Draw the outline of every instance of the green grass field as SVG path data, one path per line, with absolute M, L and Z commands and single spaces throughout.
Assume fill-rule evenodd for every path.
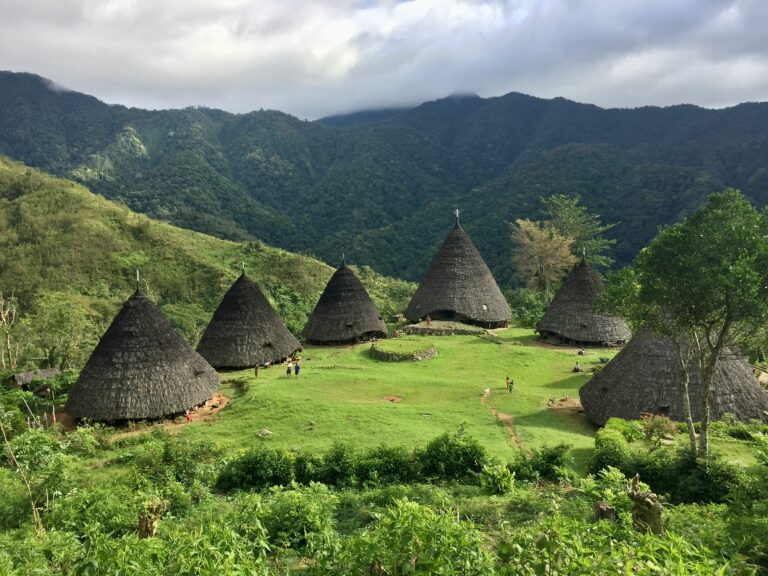
M 303 351 L 300 376 L 288 378 L 280 365 L 260 371 L 257 379 L 251 370 L 224 374 L 222 391 L 231 401 L 214 419 L 182 427 L 180 434 L 214 441 L 227 452 L 262 442 L 255 434 L 264 427 L 274 432 L 269 444 L 290 449 L 324 450 L 337 441 L 347 442 L 359 449 L 384 443 L 420 447 L 439 434 L 455 430 L 464 422 L 467 432 L 483 443 L 490 453 L 506 461 L 518 450 L 562 442 L 572 445 L 577 468 L 581 469 L 593 447 L 594 428 L 583 415 L 547 407 L 549 399 L 578 398 L 578 390 L 591 376 L 570 372 L 577 360 L 587 369 L 602 356 L 614 356 L 615 350 L 588 349 L 585 356 L 577 356 L 573 349 L 538 346 L 532 330 L 511 328 L 491 336 L 403 337 L 395 347 L 408 348 L 408 340 L 435 344 L 439 357 L 421 362 L 383 362 L 371 358 L 368 345 L 344 347 L 311 347 Z M 515 381 L 514 391 L 510 395 L 504 384 L 507 375 Z M 513 417 L 504 425 L 505 414 Z M 490 394 L 483 398 L 486 387 Z

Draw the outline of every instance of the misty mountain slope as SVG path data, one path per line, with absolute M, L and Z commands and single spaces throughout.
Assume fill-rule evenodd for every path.
M 512 283 L 508 222 L 540 216 L 539 197 L 555 193 L 576 194 L 606 222 L 622 222 L 613 232 L 618 241 L 613 257 L 625 264 L 655 233 L 657 226 L 674 221 L 699 205 L 708 193 L 729 186 L 739 187 L 760 207 L 768 201 L 768 104 L 744 104 L 724 110 L 709 110 L 687 105 L 664 108 L 604 109 L 559 98 L 548 100 L 515 93 L 484 99 L 473 95 L 453 96 L 404 110 L 367 111 L 308 123 L 278 111 L 260 111 L 240 115 L 204 108 L 150 111 L 107 105 L 90 96 L 53 89 L 50 82 L 29 74 L 0 73 L 0 152 L 56 174 L 82 181 L 95 191 L 146 214 L 181 226 L 232 239 L 261 239 L 278 246 L 308 252 L 335 263 L 342 252 L 385 273 L 420 280 L 434 250 L 452 224 L 454 207 L 463 209 L 462 222 L 502 284 Z

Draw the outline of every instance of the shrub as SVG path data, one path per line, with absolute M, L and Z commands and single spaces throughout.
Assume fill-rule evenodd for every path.
M 323 458 L 311 453 L 302 452 L 296 455 L 294 463 L 295 481 L 301 484 L 308 485 L 312 482 L 316 482 L 320 481 L 323 464 Z
M 641 418 L 645 439 L 655 447 L 660 446 L 663 440 L 677 433 L 677 426 L 668 417 L 657 415 L 648 415 Z
M 356 479 L 355 476 L 356 463 L 357 457 L 350 445 L 342 443 L 336 442 L 328 452 L 323 456 L 319 477 L 320 481 L 326 484 L 339 487 L 346 487 L 354 485 Z
M 514 315 L 514 319 L 522 326 L 532 328 L 536 326 L 543 316 L 552 298 L 552 294 L 545 292 L 533 290 L 525 288 L 519 288 L 505 292 L 505 297 L 509 303 Z
M 165 431 L 153 431 L 150 436 L 151 440 L 144 443 L 137 449 L 133 460 L 138 470 L 147 478 L 155 482 L 176 481 L 188 487 L 197 482 L 201 482 L 209 484 L 213 481 L 214 471 L 213 459 L 215 452 L 211 443 L 204 440 L 194 440 L 182 439 L 170 436 Z
M 269 543 L 285 548 L 294 548 L 306 546 L 308 534 L 314 534 L 333 529 L 333 515 L 338 499 L 324 484 L 313 483 L 306 487 L 301 487 L 295 484 L 289 489 L 275 487 L 266 501 L 261 518 L 269 537 Z
M 605 424 L 604 429 L 610 429 L 618 431 L 623 435 L 626 441 L 631 443 L 644 437 L 644 428 L 640 422 L 633 420 L 627 420 L 620 418 L 610 418 Z
M 563 443 L 553 446 L 546 446 L 533 450 L 530 456 L 520 452 L 507 467 L 519 480 L 534 482 L 540 480 L 556 482 L 570 477 L 568 452 L 570 448 L 568 444 Z
M 627 465 L 631 457 L 630 448 L 624 435 L 619 431 L 612 428 L 605 427 L 597 432 L 595 438 L 595 450 L 594 459 L 592 465 L 592 471 L 598 472 L 604 468 L 614 467 L 626 472 Z
M 389 446 L 382 445 L 369 450 L 358 459 L 356 475 L 359 482 L 365 485 L 370 485 L 400 483 L 408 483 L 414 481 L 418 478 L 417 464 L 414 459 L 413 453 L 402 446 Z
M 457 520 L 454 512 L 436 512 L 430 508 L 405 499 L 396 501 L 380 518 L 374 526 L 342 542 L 331 542 L 336 545 L 330 554 L 317 549 L 313 550 L 313 558 L 316 562 L 312 569 L 313 573 L 318 575 L 353 574 L 462 574 L 470 576 L 481 576 L 494 574 L 492 561 L 484 545 L 481 533 L 470 523 Z
M 456 433 L 452 434 L 447 433 L 437 437 L 428 443 L 425 449 L 416 453 L 415 458 L 421 462 L 424 476 L 445 479 L 465 479 L 473 473 L 479 473 L 488 462 L 488 457 L 484 448 L 478 441 L 466 434 L 462 425 Z
M 139 514 L 140 502 L 133 489 L 121 484 L 113 486 L 74 490 L 68 494 L 55 500 L 45 515 L 46 524 L 50 527 L 68 531 L 84 537 L 86 527 L 99 526 L 102 531 L 114 536 L 118 536 L 135 532 Z
M 289 485 L 292 480 L 293 469 L 291 455 L 285 451 L 268 448 L 260 445 L 251 449 L 225 464 L 216 481 L 216 487 L 222 490 L 249 489 L 261 489 L 279 485 Z
M 514 488 L 515 478 L 515 474 L 506 467 L 499 464 L 486 465 L 481 472 L 481 485 L 485 493 L 492 495 L 500 495 L 508 493 Z

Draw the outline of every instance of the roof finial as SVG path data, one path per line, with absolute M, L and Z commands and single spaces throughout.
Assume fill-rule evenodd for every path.
M 136 290 L 138 291 L 140 288 L 140 273 L 138 269 L 136 271 Z
M 586 247 L 584 246 L 582 246 L 582 261 L 585 265 L 587 261 L 586 258 Z
M 342 263 L 341 263 L 343 267 L 346 263 L 345 255 L 343 252 L 342 254 Z
M 243 276 L 245 273 L 245 264 L 244 259 L 241 263 L 241 268 Z
M 456 222 L 457 227 L 459 224 L 460 226 L 459 216 L 460 218 L 460 211 L 457 207 L 455 210 Z

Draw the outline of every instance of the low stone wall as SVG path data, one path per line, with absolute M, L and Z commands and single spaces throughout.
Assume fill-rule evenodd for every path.
M 409 335 L 432 336 L 465 335 L 478 335 L 487 333 L 486 329 L 461 325 L 440 325 L 436 326 L 412 325 L 403 328 L 403 332 Z
M 422 361 L 431 359 L 437 357 L 437 350 L 434 346 L 424 349 L 411 352 L 396 352 L 380 350 L 375 344 L 371 346 L 370 353 L 373 358 L 381 361 L 394 362 Z

